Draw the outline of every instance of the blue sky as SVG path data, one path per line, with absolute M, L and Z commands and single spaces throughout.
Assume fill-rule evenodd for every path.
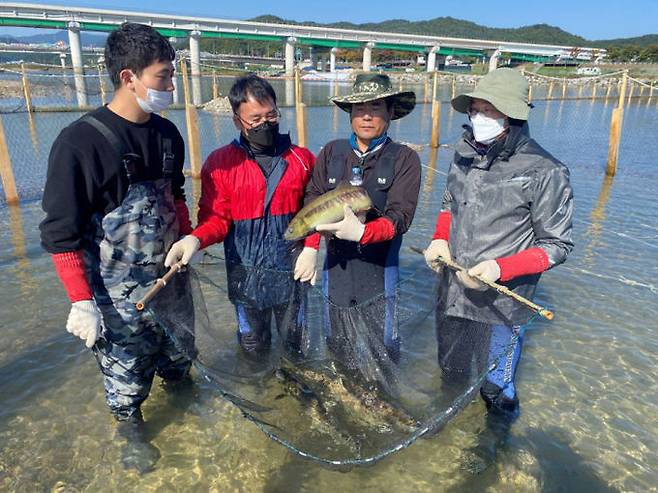
M 328 1 L 294 0 L 265 1 L 255 0 L 238 2 L 217 0 L 199 0 L 188 2 L 176 0 L 101 0 L 50 0 L 43 3 L 63 5 L 150 11 L 186 15 L 209 16 L 236 19 L 247 19 L 264 13 L 298 21 L 307 20 L 319 22 L 348 21 L 357 23 L 374 22 L 396 18 L 412 20 L 421 20 L 444 16 L 451 16 L 491 27 L 516 27 L 539 23 L 551 24 L 588 39 L 605 39 L 636 36 L 647 34 L 658 34 L 658 0 L 490 0 L 464 0 L 460 1 L 430 0 L 335 0 Z M 0 29 L 9 34 L 27 34 L 32 31 L 22 29 Z

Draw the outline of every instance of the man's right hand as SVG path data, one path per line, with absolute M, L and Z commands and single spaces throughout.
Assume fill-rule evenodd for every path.
M 310 247 L 304 247 L 302 251 L 297 258 L 294 268 L 294 279 L 303 282 L 310 282 L 311 285 L 315 285 L 317 273 L 316 268 L 317 250 Z
M 190 234 L 175 242 L 171 247 L 165 259 L 164 263 L 165 267 L 170 267 L 180 261 L 183 265 L 187 265 L 193 256 L 200 248 L 200 240 L 195 236 Z
M 101 313 L 94 300 L 84 300 L 73 303 L 69 314 L 66 326 L 67 331 L 84 340 L 86 347 L 91 348 L 99 338 L 102 319 Z
M 442 239 L 434 239 L 428 246 L 424 252 L 424 256 L 427 264 L 430 268 L 438 272 L 440 271 L 441 265 L 437 260 L 437 257 L 441 257 L 446 260 L 451 261 L 452 259 L 448 242 Z

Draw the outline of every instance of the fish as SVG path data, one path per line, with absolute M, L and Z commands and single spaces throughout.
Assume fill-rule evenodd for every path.
M 296 375 L 292 370 L 284 367 L 279 367 L 274 371 L 274 375 L 284 386 L 287 393 L 301 400 L 315 405 L 322 414 L 326 414 L 326 408 L 318 396 L 300 376 Z
M 392 404 L 373 388 L 368 388 L 337 372 L 335 368 L 328 369 L 331 375 L 308 368 L 298 368 L 298 374 L 304 381 L 313 383 L 325 389 L 327 394 L 332 396 L 353 417 L 366 426 L 377 428 L 384 432 L 390 432 L 392 428 L 408 432 L 412 432 L 419 428 L 420 422 L 410 415 L 403 409 Z
M 316 226 L 323 224 L 328 224 L 340 221 L 344 218 L 344 205 L 349 205 L 356 214 L 365 212 L 373 208 L 373 204 L 366 190 L 361 187 L 354 186 L 346 182 L 341 182 L 335 189 L 319 196 L 301 209 L 291 221 L 284 235 L 285 240 L 294 241 L 302 239 L 315 231 Z

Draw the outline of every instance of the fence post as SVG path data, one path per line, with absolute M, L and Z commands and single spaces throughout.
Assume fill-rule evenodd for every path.
M 632 81 L 628 81 L 629 91 L 627 102 L 629 105 L 633 96 L 634 89 L 634 85 Z M 624 86 L 625 88 L 625 83 Z
M 437 103 L 438 83 L 438 72 L 435 71 L 433 74 L 433 78 L 432 97 L 432 110 L 434 107 Z
M 624 71 L 621 84 L 618 105 L 612 112 L 608 158 L 607 162 L 606 171 L 606 176 L 615 176 L 618 160 L 621 132 L 623 121 L 623 116 L 626 86 L 628 75 L 628 71 Z
M 435 100 L 432 106 L 432 125 L 431 140 L 430 144 L 432 148 L 439 148 L 440 126 L 441 103 Z
M 0 114 L 0 177 L 5 195 L 6 202 L 10 205 L 14 205 L 19 203 L 19 198 L 12 169 L 10 156 L 8 148 L 1 116 Z
M 217 79 L 216 70 L 213 70 L 212 77 L 212 89 L 213 99 L 217 99 L 219 96 L 217 81 Z
M 296 66 L 294 75 L 295 79 L 295 107 L 296 115 L 297 137 L 297 145 L 304 148 L 306 145 L 306 106 L 302 101 L 302 86 L 299 68 Z
M 201 149 L 198 122 L 198 116 L 196 107 L 190 103 L 190 96 L 188 74 L 185 60 L 181 60 L 181 72 L 183 81 L 184 91 L 185 111 L 188 140 L 191 174 L 192 178 L 199 178 L 201 166 Z
M 21 62 L 22 81 L 23 91 L 25 99 L 27 110 L 28 112 L 32 112 L 33 109 L 31 101 L 31 95 L 30 91 L 29 82 L 25 70 L 24 64 Z
M 99 85 L 102 104 L 105 105 L 106 103 L 106 96 L 104 83 L 102 69 L 102 65 L 98 63 L 98 71 Z

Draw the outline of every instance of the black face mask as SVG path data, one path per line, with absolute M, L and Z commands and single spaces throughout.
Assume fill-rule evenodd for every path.
M 276 138 L 279 133 L 279 126 L 278 122 L 272 122 L 266 121 L 255 127 L 246 130 L 246 138 L 251 146 L 257 149 L 264 149 L 271 148 L 275 143 Z

